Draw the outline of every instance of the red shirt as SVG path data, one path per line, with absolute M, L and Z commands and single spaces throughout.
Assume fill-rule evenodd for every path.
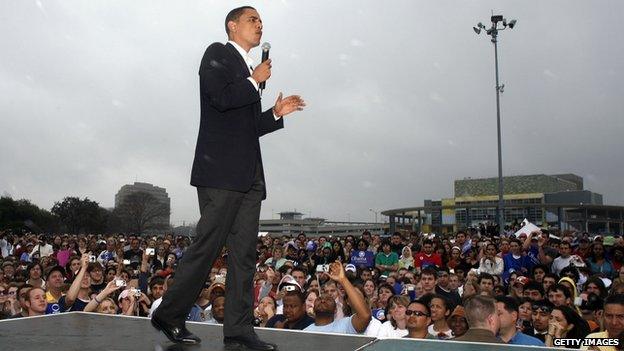
M 414 257 L 414 263 L 415 267 L 420 267 L 430 265 L 435 265 L 439 267 L 443 266 L 442 265 L 442 262 L 440 254 L 434 253 L 430 254 L 432 255 L 428 255 L 423 252 L 418 252 Z

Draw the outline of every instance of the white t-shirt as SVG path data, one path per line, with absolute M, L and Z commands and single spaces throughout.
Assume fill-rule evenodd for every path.
M 354 328 L 352 324 L 352 316 L 347 317 L 337 320 L 335 320 L 331 323 L 326 325 L 320 326 L 315 325 L 317 324 L 312 324 L 305 328 L 304 331 L 319 332 L 333 333 L 348 334 L 359 334 Z
M 402 338 L 408 334 L 408 330 L 406 329 L 400 329 L 396 328 L 392 325 L 391 321 L 387 321 L 382 324 L 382 325 L 377 336 L 381 337 Z
M 366 329 L 363 334 L 370 337 L 377 337 L 382 326 L 382 322 L 375 318 L 371 318 L 371 319 Z
M 159 298 L 152 302 L 148 316 L 150 318 L 152 317 L 153 313 L 158 307 L 162 301 L 162 297 Z
M 13 253 L 13 245 L 9 244 L 5 239 L 0 239 L 0 257 L 7 257 Z
M 53 253 L 53 249 L 52 245 L 48 244 L 46 244 L 42 246 L 36 245 L 30 254 L 31 258 L 34 253 L 39 253 L 40 251 L 40 257 L 45 257 L 49 256 Z
M 562 270 L 569 265 L 572 258 L 572 256 L 571 255 L 566 258 L 564 258 L 560 256 L 554 259 L 552 265 L 551 269 L 553 273 L 559 275 L 561 271 Z

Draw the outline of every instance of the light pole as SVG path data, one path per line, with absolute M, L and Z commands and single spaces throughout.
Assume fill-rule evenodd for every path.
M 378 211 L 372 210 L 374 209 L 369 209 L 369 211 L 374 213 L 375 217 L 375 222 L 373 223 L 377 223 L 378 215 Z
M 494 45 L 495 57 L 496 101 L 497 121 L 498 149 L 498 205 L 497 212 L 498 216 L 499 234 L 504 234 L 504 211 L 503 188 L 502 163 L 501 138 L 500 105 L 500 100 L 499 96 L 504 90 L 504 85 L 499 85 L 498 57 L 497 44 L 498 32 L 509 28 L 511 29 L 515 27 L 517 21 L 514 19 L 508 22 L 502 15 L 492 15 L 491 20 L 492 24 L 490 28 L 486 28 L 480 21 L 473 29 L 476 34 L 480 34 L 482 30 L 485 30 L 486 34 L 491 36 L 491 41 Z

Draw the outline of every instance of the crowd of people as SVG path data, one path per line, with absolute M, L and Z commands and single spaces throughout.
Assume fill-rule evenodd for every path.
M 541 346 L 557 346 L 554 340 L 562 338 L 622 338 L 624 330 L 624 242 L 620 236 L 603 236 L 577 232 L 551 234 L 546 230 L 502 237 L 473 229 L 449 234 L 395 233 L 389 236 L 365 232 L 358 236 L 348 235 L 343 237 L 269 236 L 257 237 L 257 267 L 254 283 L 254 325 L 263 327 L 377 336 L 473 341 Z M 0 237 L 0 319 L 26 317 L 75 311 L 148 317 L 158 308 L 163 294 L 175 281 L 176 268 L 193 238 L 184 236 L 90 235 L 42 235 L 1 232 Z M 227 247 L 213 267 L 188 317 L 190 321 L 218 324 L 223 322 L 227 285 Z M 622 350 L 622 346 L 597 346 L 602 351 Z

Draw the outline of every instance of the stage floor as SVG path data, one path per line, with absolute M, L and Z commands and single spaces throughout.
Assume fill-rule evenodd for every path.
M 225 350 L 222 341 L 222 326 L 188 322 L 187 327 L 202 339 L 202 344 L 190 346 L 173 344 L 161 333 L 155 330 L 148 319 L 144 318 L 76 312 L 61 314 L 0 321 L 0 351 L 15 350 L 24 351 L 31 350 L 60 351 L 83 350 L 156 350 Z M 290 331 L 262 328 L 256 328 L 256 332 L 262 339 L 276 343 L 281 351 L 295 350 L 300 351 L 316 350 L 327 351 L 348 351 L 352 350 L 375 351 L 405 351 L 409 350 L 428 351 L 465 351 L 478 349 L 482 351 L 499 351 L 503 349 L 519 350 L 517 346 L 471 343 L 402 339 L 391 339 L 379 340 L 371 337 L 313 333 L 298 331 Z

